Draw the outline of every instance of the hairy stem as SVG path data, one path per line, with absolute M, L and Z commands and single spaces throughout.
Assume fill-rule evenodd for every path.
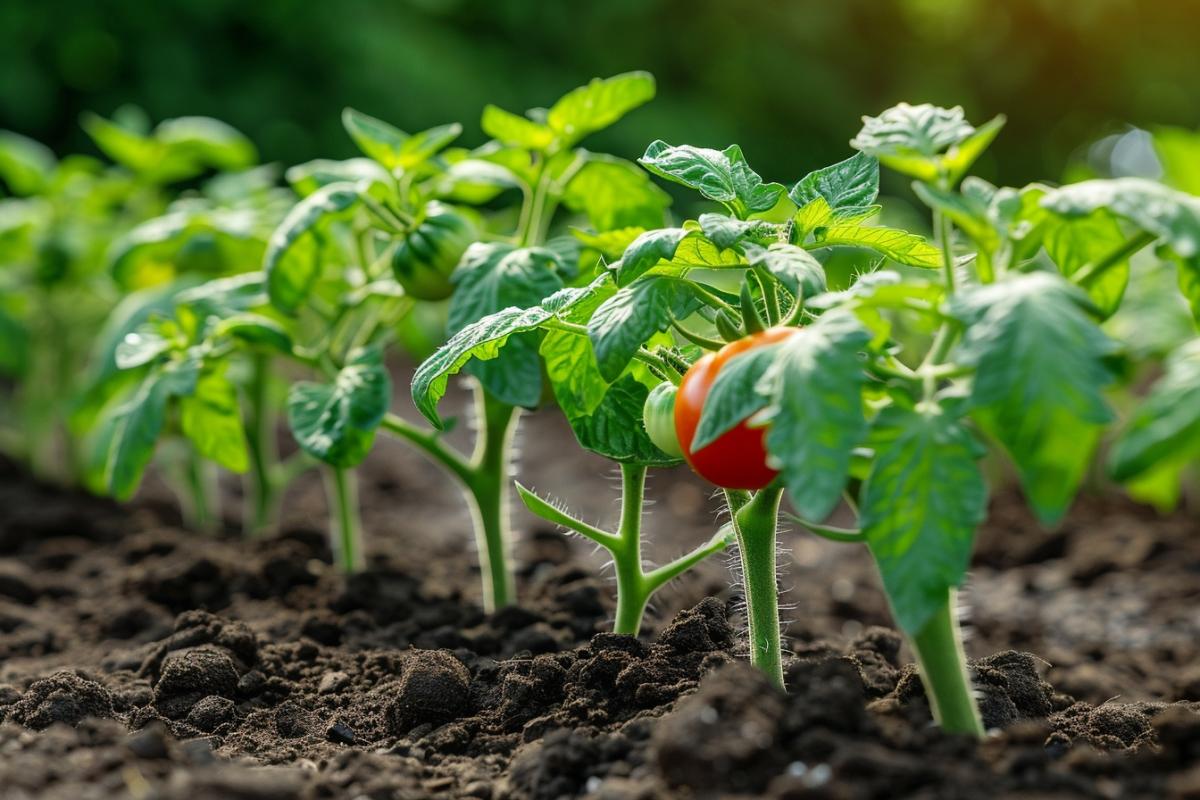
M 638 465 L 622 464 L 622 513 L 617 543 L 610 549 L 613 555 L 617 581 L 617 607 L 614 633 L 636 635 L 640 629 L 643 615 L 650 594 L 643 574 L 641 554 L 641 527 L 646 467 Z
M 365 559 L 361 544 L 361 522 L 359 513 L 356 476 L 351 469 L 331 467 L 326 470 L 326 483 L 331 513 L 331 545 L 336 563 L 344 573 L 351 574 L 362 569 L 365 564 Z
M 779 687 L 784 688 L 777 588 L 776 581 L 776 547 L 777 515 L 782 495 L 782 488 L 769 487 L 760 491 L 749 501 L 733 512 L 744 577 L 752 663 L 763 671 Z
M 972 688 L 958 624 L 954 614 L 955 591 L 951 589 L 947 594 L 946 602 L 922 629 L 909 638 L 918 659 L 921 677 L 936 721 L 944 731 L 982 737 L 984 730 Z
M 519 416 L 518 410 L 491 397 L 481 385 L 475 388 L 480 429 L 478 433 L 467 486 L 470 495 L 477 545 L 481 566 L 485 610 L 491 612 L 510 604 L 515 598 L 509 551 L 510 529 L 508 490 L 512 480 L 510 463 L 511 445 Z

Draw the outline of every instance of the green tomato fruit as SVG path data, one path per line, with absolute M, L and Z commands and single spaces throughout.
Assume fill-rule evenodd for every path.
M 683 452 L 676 433 L 674 411 L 677 391 L 677 387 L 667 381 L 655 387 L 649 394 L 643 407 L 643 420 L 646 431 L 652 443 L 665 453 L 675 458 L 683 458 Z
M 475 230 L 467 218 L 450 207 L 435 201 L 427 204 L 422 221 L 407 234 L 393 253 L 392 264 L 395 277 L 408 294 L 419 300 L 436 301 L 449 297 L 453 291 L 451 276 L 468 246 L 475 240 Z

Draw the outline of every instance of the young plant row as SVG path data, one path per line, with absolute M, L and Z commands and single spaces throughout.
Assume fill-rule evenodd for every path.
M 617 531 L 601 530 L 515 485 L 529 510 L 595 542 L 612 553 L 617 580 L 616 632 L 637 633 L 652 593 L 714 552 L 739 548 L 753 662 L 784 684 L 775 556 L 780 516 L 824 538 L 866 547 L 876 562 L 895 617 L 917 654 L 934 714 L 946 730 L 982 733 L 953 608 L 988 501 L 980 460 L 990 447 L 1011 460 L 1033 511 L 1047 524 L 1061 518 L 1084 478 L 1113 415 L 1107 401 L 1119 348 L 1100 326 L 1123 303 L 1133 255 L 1146 249 L 1174 267 L 1181 294 L 1200 318 L 1200 199 L 1155 182 L 1129 178 L 1004 189 L 967 174 L 1003 126 L 1003 118 L 975 128 L 958 109 L 900 105 L 864 122 L 849 157 L 788 184 L 765 182 L 736 145 L 719 150 L 654 141 L 637 164 L 580 148 L 580 142 L 654 97 L 654 81 L 646 73 L 627 73 L 579 87 L 549 107 L 518 115 L 489 105 L 481 119 L 490 141 L 474 150 L 454 146 L 462 128 L 455 123 L 412 134 L 348 108 L 342 122 L 364 157 L 300 164 L 285 173 L 296 200 L 286 200 L 263 170 L 223 175 L 167 205 L 162 186 L 214 167 L 236 169 L 254 160 L 237 134 L 208 121 L 140 134 L 110 123 L 89 122 L 99 145 L 124 166 L 108 173 L 157 199 L 117 226 L 107 205 L 86 268 L 66 271 L 121 298 L 104 327 L 64 315 L 95 353 L 88 371 L 55 362 L 53 337 L 37 360 L 29 356 L 40 306 L 0 307 L 0 368 L 16 375 L 19 395 L 40 386 L 27 365 L 35 360 L 64 370 L 56 414 L 76 432 L 84 480 L 123 498 L 134 493 L 153 457 L 175 472 L 197 525 L 215 522 L 215 467 L 244 475 L 244 528 L 254 534 L 272 527 L 286 485 L 315 464 L 326 475 L 335 555 L 347 572 L 365 564 L 354 473 L 382 431 L 417 449 L 458 482 L 473 513 L 486 606 L 492 610 L 516 600 L 508 548 L 513 435 L 522 410 L 556 404 L 583 447 L 620 465 L 623 509 Z M 1194 343 L 1183 346 L 1109 452 L 1112 475 L 1167 496 L 1200 451 L 1200 371 Z M 709 540 L 664 566 L 647 570 L 641 554 L 645 474 L 684 463 L 722 490 L 730 519 Z M 0 174 L 24 198 L 3 201 L 18 219 L 24 204 L 49 209 L 7 238 L 5 280 L 20 280 L 20 303 L 43 302 L 41 245 L 60 224 L 93 224 L 66 205 L 54 212 L 56 166 L 34 145 L 13 139 L 0 156 Z M 448 338 L 412 377 L 412 398 L 430 428 L 393 414 L 388 352 L 441 323 Z M 879 223 L 879 166 L 912 178 L 915 194 L 932 211 L 933 238 Z M 471 375 L 477 426 L 471 453 L 447 444 L 438 404 L 459 372 Z M 669 197 L 651 176 L 687 187 L 714 211 L 668 226 Z M 282 459 L 275 433 L 285 419 L 299 452 Z M 835 529 L 826 522 L 836 508 L 849 508 L 857 524 Z
M 450 376 L 463 369 L 513 370 L 512 344 L 535 336 L 557 401 L 584 448 L 621 462 L 624 493 L 622 528 L 615 534 L 599 531 L 520 488 L 529 509 L 610 549 L 618 576 L 618 631 L 632 632 L 659 570 L 646 576 L 629 532 L 637 530 L 645 469 L 685 462 L 702 477 L 724 489 L 731 521 L 709 547 L 731 534 L 741 558 L 753 662 L 783 685 L 775 556 L 780 502 L 785 493 L 794 511 L 784 516 L 817 536 L 866 547 L 877 564 L 896 622 L 913 646 L 935 717 L 950 732 L 983 735 L 954 608 L 989 495 L 980 463 L 990 444 L 1012 461 L 1033 512 L 1048 525 L 1063 517 L 1113 415 L 1105 398 L 1118 345 L 1100 327 L 1122 302 L 1134 254 L 1153 245 L 1158 258 L 1174 262 L 1183 295 L 1200 318 L 1200 200 L 1144 179 L 1095 180 L 1064 187 L 1000 188 L 967 173 L 1002 128 L 1002 117 L 976 128 L 956 109 L 901 105 L 865 121 L 851 145 L 858 153 L 788 185 L 764 182 L 735 145 L 720 151 L 655 141 L 640 161 L 649 172 L 692 189 L 724 209 L 672 227 L 575 234 L 605 257 L 594 270 L 538 303 L 504 309 L 458 331 L 413 376 L 412 398 L 433 425 Z M 1161 452 L 1196 445 L 1197 370 L 1190 344 L 1170 362 L 1166 376 L 1118 440 L 1111 459 L 1117 478 L 1162 466 Z M 932 211 L 933 244 L 913 233 L 875 224 L 880 165 L 912 178 L 914 192 Z M 826 270 L 840 248 L 859 248 L 878 259 L 833 291 Z M 853 528 L 830 528 L 825 519 L 844 503 L 858 518 Z M 1184 395 L 1191 401 L 1184 410 L 1170 406 Z M 1185 446 L 1176 435 L 1190 424 Z

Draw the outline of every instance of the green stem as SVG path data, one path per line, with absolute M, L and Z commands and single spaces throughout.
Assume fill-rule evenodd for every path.
M 776 572 L 776 545 L 777 515 L 783 488 L 769 487 L 760 491 L 749 501 L 733 512 L 743 570 L 751 649 L 751 662 L 763 671 L 778 687 L 784 688 Z
M 944 604 L 923 628 L 910 638 L 910 642 L 917 655 L 922 678 L 935 720 L 945 732 L 967 734 L 982 738 L 984 730 L 972 688 L 958 625 L 954 615 L 955 591 L 951 589 Z
M 491 397 L 482 387 L 477 385 L 475 391 L 480 427 L 466 485 L 470 496 L 478 551 L 481 563 L 484 607 L 490 613 L 514 602 L 514 583 L 509 554 L 510 527 L 508 489 L 513 480 L 510 471 L 511 445 L 519 417 L 518 410 Z
M 327 493 L 331 507 L 331 542 L 335 562 L 344 573 L 351 574 L 361 570 L 366 565 L 361 543 L 362 539 L 355 474 L 351 469 L 331 467 L 326 470 L 327 482 Z
M 938 244 L 942 252 L 943 264 L 943 277 L 946 289 L 947 295 L 952 295 L 955 290 L 955 283 L 956 279 L 954 267 L 954 256 L 952 248 L 952 223 L 948 216 L 936 210 L 934 214 L 938 237 Z
M 219 519 L 217 478 L 215 465 L 206 461 L 193 450 L 189 449 L 183 467 L 183 473 L 185 493 L 183 508 L 186 526 L 195 530 L 211 533 L 216 530 Z
M 250 380 L 247 389 L 248 410 L 246 424 L 250 466 L 244 481 L 243 533 L 248 536 L 259 536 L 268 530 L 275 516 L 278 485 L 275 480 L 278 457 L 276 441 L 276 422 L 270 400 L 270 356 L 256 352 L 252 359 Z
M 611 549 L 613 555 L 617 581 L 617 606 L 614 633 L 635 635 L 639 632 L 645 608 L 650 594 L 642 568 L 641 549 L 641 528 L 646 470 L 645 466 L 622 463 L 621 467 L 622 483 L 622 514 L 617 541 Z

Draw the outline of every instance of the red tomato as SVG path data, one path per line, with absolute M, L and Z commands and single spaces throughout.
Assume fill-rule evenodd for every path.
M 685 458 L 694 471 L 708 481 L 723 488 L 753 490 L 765 488 L 779 473 L 766 464 L 765 428 L 749 428 L 745 421 L 694 453 L 691 448 L 707 395 L 719 372 L 730 359 L 749 350 L 782 341 L 798 333 L 798 327 L 774 327 L 727 344 L 718 351 L 705 355 L 692 365 L 683 378 L 676 397 L 674 412 L 675 430 Z

